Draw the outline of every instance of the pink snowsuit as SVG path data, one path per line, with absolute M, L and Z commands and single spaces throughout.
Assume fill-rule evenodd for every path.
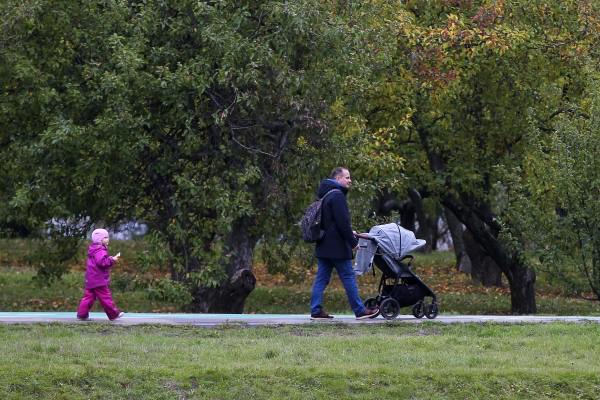
M 117 318 L 120 312 L 114 303 L 110 289 L 109 289 L 111 269 L 115 261 L 109 256 L 107 247 L 100 243 L 91 243 L 88 248 L 87 269 L 86 268 L 84 294 L 80 302 L 77 312 L 77 317 L 82 319 L 89 318 L 89 311 L 97 298 L 110 320 Z

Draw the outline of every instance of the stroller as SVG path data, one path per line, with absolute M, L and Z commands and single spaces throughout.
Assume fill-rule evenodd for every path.
M 438 307 L 435 293 L 417 276 L 411 270 L 411 263 L 414 257 L 407 254 L 427 244 L 425 240 L 416 239 L 413 232 L 402 227 L 397 222 L 375 226 L 366 234 L 360 234 L 359 246 L 355 259 L 354 270 L 357 275 L 361 275 L 369 271 L 372 267 L 373 263 L 382 273 L 377 296 L 365 300 L 365 307 L 379 307 L 381 315 L 388 320 L 396 318 L 399 314 L 400 308 L 412 306 L 412 314 L 417 318 L 426 317 L 433 320 L 438 314 Z M 432 297 L 431 303 L 425 304 L 425 297 Z

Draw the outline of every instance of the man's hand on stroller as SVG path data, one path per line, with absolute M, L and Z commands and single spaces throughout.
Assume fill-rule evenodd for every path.
M 368 233 L 358 233 L 357 231 L 353 231 L 354 236 L 360 239 L 371 239 L 371 235 L 370 237 Z M 353 248 L 353 251 L 358 249 L 359 246 L 357 244 L 357 246 Z

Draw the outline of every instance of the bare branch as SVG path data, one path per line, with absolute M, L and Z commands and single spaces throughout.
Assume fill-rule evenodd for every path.
M 248 151 L 252 152 L 252 153 L 265 155 L 272 158 L 277 158 L 280 156 L 279 155 L 264 151 L 260 149 L 251 147 L 244 144 L 239 141 L 236 136 L 234 128 L 230 126 L 231 137 L 233 141 L 241 147 Z M 242 127 L 238 127 L 238 129 L 242 129 Z

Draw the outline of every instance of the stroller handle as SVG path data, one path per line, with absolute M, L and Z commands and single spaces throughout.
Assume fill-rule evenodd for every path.
M 367 233 L 357 233 L 355 236 L 359 238 L 371 240 L 374 240 L 374 238 Z

